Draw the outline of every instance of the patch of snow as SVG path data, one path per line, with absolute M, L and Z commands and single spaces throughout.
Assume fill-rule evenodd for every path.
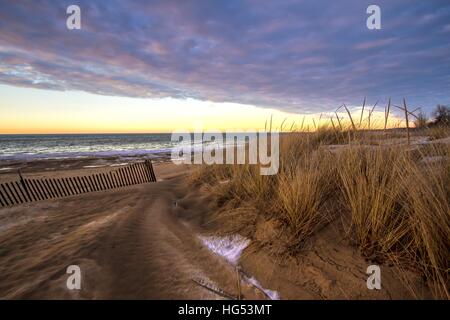
M 198 235 L 203 244 L 216 254 L 220 255 L 233 265 L 236 266 L 241 256 L 244 249 L 250 244 L 250 240 L 238 234 L 226 236 L 225 237 L 211 236 L 204 236 Z M 266 294 L 266 296 L 272 300 L 279 300 L 280 297 L 277 291 L 267 289 L 263 288 L 259 282 L 256 278 L 243 275 L 244 280 L 256 287 Z
M 277 291 L 273 290 L 266 289 L 262 287 L 258 280 L 253 277 L 250 278 L 246 277 L 244 279 L 253 285 L 258 288 L 262 291 L 272 300 L 280 300 L 280 297 Z
M 237 234 L 223 237 L 211 236 L 198 236 L 205 246 L 206 246 L 213 252 L 223 257 L 233 265 L 237 265 L 240 257 L 243 251 L 249 244 L 250 240 L 243 237 Z

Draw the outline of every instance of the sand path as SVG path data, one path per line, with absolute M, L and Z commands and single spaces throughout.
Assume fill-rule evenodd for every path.
M 204 247 L 198 238 L 198 228 L 188 220 L 191 212 L 204 210 L 205 208 L 180 207 L 176 203 L 190 191 L 182 188 L 180 173 L 172 169 L 166 173 L 163 168 L 159 168 L 158 176 L 163 180 L 155 184 L 149 184 L 117 190 L 42 202 L 2 210 L 0 216 L 0 298 L 69 298 L 177 299 L 215 299 L 221 297 L 193 283 L 192 278 L 201 278 L 232 294 L 237 294 L 236 274 L 233 267 Z M 82 273 L 82 290 L 68 290 L 66 286 L 66 267 L 73 264 L 79 265 Z M 252 287 L 243 284 L 243 294 L 248 298 L 263 298 L 262 294 Z

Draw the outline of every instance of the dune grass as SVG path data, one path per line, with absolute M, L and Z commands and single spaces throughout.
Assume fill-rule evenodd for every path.
M 279 174 L 272 176 L 261 176 L 257 165 L 227 165 L 203 166 L 192 176 L 193 182 L 210 184 L 217 197 L 218 205 L 231 216 L 235 227 L 251 228 L 257 216 L 275 218 L 284 228 L 289 240 L 286 246 L 286 253 L 296 255 L 302 248 L 304 243 L 316 232 L 332 221 L 340 221 L 348 238 L 366 258 L 382 263 L 387 261 L 394 262 L 402 268 L 412 269 L 422 274 L 435 297 L 449 299 L 450 223 L 450 146 L 446 144 L 411 145 L 404 139 L 403 143 L 395 145 L 380 143 L 380 140 L 389 140 L 392 136 L 406 138 L 406 132 L 396 131 L 392 133 L 357 130 L 354 120 L 346 128 L 335 126 L 323 126 L 313 133 L 294 132 L 281 137 Z M 428 136 L 446 136 L 449 128 L 435 129 Z M 330 144 L 339 144 L 331 149 Z

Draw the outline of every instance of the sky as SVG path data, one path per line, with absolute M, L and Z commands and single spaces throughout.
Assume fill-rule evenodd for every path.
M 149 132 L 169 132 L 175 129 L 208 129 L 233 130 L 264 127 L 265 121 L 272 116 L 279 122 L 297 123 L 306 115 L 308 120 L 329 114 L 344 103 L 356 112 L 366 96 L 368 105 L 376 103 L 382 109 L 390 97 L 395 104 L 401 104 L 404 96 L 411 108 L 421 107 L 428 114 L 438 104 L 450 104 L 450 1 L 371 0 L 313 1 L 216 0 L 104 1 L 19 1 L 0 0 L 0 133 Z M 81 30 L 69 30 L 66 26 L 66 8 L 73 3 L 81 7 Z M 381 8 L 381 30 L 368 30 L 366 9 L 372 3 Z

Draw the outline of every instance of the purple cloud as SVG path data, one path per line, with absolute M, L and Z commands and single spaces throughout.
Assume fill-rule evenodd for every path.
M 159 97 L 192 98 L 253 104 L 300 112 L 318 112 L 331 110 L 344 101 L 348 104 L 360 104 L 365 95 L 371 100 L 401 99 L 405 95 L 413 104 L 431 108 L 438 103 L 450 103 L 450 44 L 447 31 L 450 18 L 450 4 L 446 1 L 379 1 L 382 14 L 382 30 L 375 31 L 366 29 L 366 11 L 369 1 L 351 0 L 335 2 L 313 1 L 208 1 L 204 0 L 118 1 L 91 1 L 17 1 L 0 3 L 0 82 L 11 85 L 59 90 L 81 90 L 98 94 L 143 97 Z M 66 9 L 69 4 L 79 4 L 82 12 L 82 30 L 66 30 Z

